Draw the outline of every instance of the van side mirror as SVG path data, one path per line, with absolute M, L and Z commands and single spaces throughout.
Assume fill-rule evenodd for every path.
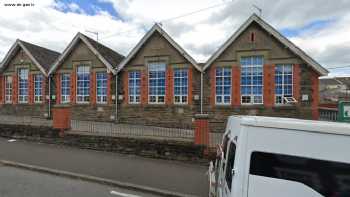
M 235 174 L 235 169 L 232 169 L 231 172 L 232 178 Z

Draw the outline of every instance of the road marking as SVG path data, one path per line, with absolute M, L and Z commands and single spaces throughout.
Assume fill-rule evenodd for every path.
M 123 197 L 142 197 L 140 196 L 131 194 L 123 193 L 115 191 L 111 190 L 113 191 L 110 191 L 110 194 L 115 195 L 117 195 Z

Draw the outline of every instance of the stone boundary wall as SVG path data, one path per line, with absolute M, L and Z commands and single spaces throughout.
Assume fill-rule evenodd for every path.
M 208 160 L 203 153 L 205 147 L 188 142 L 168 141 L 164 140 L 138 139 L 124 138 L 100 136 L 86 136 L 71 134 L 59 138 L 59 130 L 48 127 L 44 127 L 15 125 L 8 125 L 0 124 L 0 137 L 13 138 L 52 144 L 70 146 L 79 148 L 122 153 L 127 154 L 132 154 L 146 157 L 171 160 L 175 160 L 193 162 L 207 164 Z

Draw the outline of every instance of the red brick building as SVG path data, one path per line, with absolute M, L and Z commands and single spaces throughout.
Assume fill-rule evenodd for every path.
M 211 56 L 203 68 L 204 75 L 203 92 L 204 111 L 209 114 L 210 120 L 211 131 L 222 131 L 226 120 L 229 115 L 240 114 L 287 117 L 310 119 L 318 119 L 319 89 L 319 76 L 327 75 L 328 71 L 262 19 L 254 14 Z
M 1 64 L 0 77 L 0 114 L 5 115 L 25 116 L 42 117 L 48 117 L 49 115 L 48 99 L 49 93 L 49 87 L 48 72 L 50 68 L 59 55 L 59 53 L 33 44 L 21 40 L 17 40 L 10 49 Z

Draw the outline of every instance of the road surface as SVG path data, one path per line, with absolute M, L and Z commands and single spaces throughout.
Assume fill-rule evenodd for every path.
M 144 158 L 136 156 L 113 153 L 88 150 L 55 145 L 42 144 L 23 141 L 8 142 L 8 139 L 0 138 L 0 159 L 60 170 L 82 174 L 129 183 L 165 190 L 200 196 L 207 196 L 208 192 L 208 187 L 206 171 L 207 171 L 207 166 L 179 162 L 173 161 Z
M 112 187 L 94 183 L 63 177 L 46 174 L 10 167 L 0 165 L 0 197 L 16 197 L 20 196 L 33 197 L 59 197 L 64 196 L 68 197 L 72 196 L 77 197 L 149 197 L 157 197 L 153 194 L 149 194 L 137 192 L 119 188 Z

